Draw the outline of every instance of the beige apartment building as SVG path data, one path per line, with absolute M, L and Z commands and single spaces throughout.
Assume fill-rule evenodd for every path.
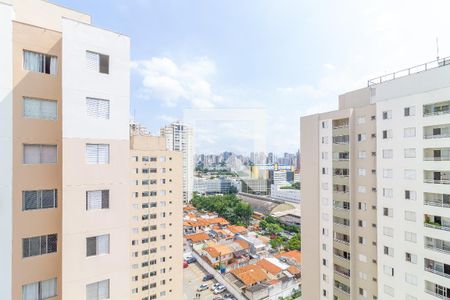
M 132 295 L 130 299 L 142 300 L 161 299 L 182 299 L 183 263 L 183 238 L 182 234 L 183 204 L 181 200 L 183 196 L 183 160 L 181 152 L 166 150 L 166 141 L 164 137 L 149 135 L 146 130 L 137 125 L 132 125 L 130 138 L 131 160 L 131 183 L 132 187 L 131 204 L 132 209 L 131 214 L 131 283 Z
M 302 212 L 302 254 L 304 258 L 302 268 L 302 293 L 304 298 L 309 300 L 320 299 L 346 300 L 355 299 L 377 299 L 377 240 L 376 221 L 377 217 L 376 200 L 376 107 L 363 99 L 368 99 L 365 90 L 342 95 L 339 99 L 339 110 L 301 118 Z

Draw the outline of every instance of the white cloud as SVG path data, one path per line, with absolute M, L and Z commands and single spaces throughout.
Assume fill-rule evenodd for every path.
M 222 97 L 214 93 L 209 80 L 216 72 L 216 68 L 214 62 L 205 57 L 200 58 L 178 65 L 168 57 L 152 57 L 150 60 L 136 61 L 132 63 L 132 68 L 136 70 L 142 77 L 142 85 L 140 93 L 143 97 L 163 101 L 168 107 L 176 107 L 180 102 L 185 101 L 195 108 L 208 108 L 216 106 L 216 104 L 222 101 Z

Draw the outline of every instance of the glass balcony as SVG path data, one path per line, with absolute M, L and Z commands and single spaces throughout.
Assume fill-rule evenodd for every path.
M 450 137 L 450 124 L 441 124 L 443 125 L 427 126 L 423 128 L 424 135 L 424 139 L 446 138 Z
M 349 152 L 333 152 L 333 160 L 340 161 L 348 161 L 349 159 Z
M 425 258 L 424 270 L 447 278 L 450 278 L 450 265 Z
M 424 150 L 424 161 L 450 161 L 450 148 L 427 148 L 425 149 Z
M 450 184 L 450 171 L 431 171 L 427 170 L 425 171 L 424 172 L 424 183 L 439 184 Z
M 333 120 L 333 129 L 346 128 L 349 126 L 349 119 L 347 118 L 345 119 Z
M 447 300 L 450 299 L 450 288 L 439 285 L 429 281 L 425 281 L 425 292 L 429 294 L 434 296 L 439 299 L 443 299 Z
M 350 257 L 351 257 L 349 252 L 345 251 L 335 248 L 334 247 L 333 253 L 334 251 L 334 256 L 347 261 L 350 261 Z
M 333 206 L 335 209 L 350 210 L 350 203 L 346 201 L 339 201 L 335 200 L 334 202 L 333 200 Z
M 333 136 L 333 144 L 349 144 L 349 135 L 340 135 L 338 136 Z
M 424 244 L 425 248 L 433 250 L 433 251 L 442 252 L 450 254 L 450 241 L 446 241 L 429 237 L 425 236 L 425 239 Z
M 426 105 L 423 106 L 423 116 L 433 116 L 438 115 L 449 114 L 450 112 L 450 101 L 442 101 L 444 102 L 440 102 Z
M 334 285 L 336 288 L 347 294 L 350 294 L 350 287 L 336 280 L 335 279 Z
M 334 271 L 342 276 L 343 276 L 347 278 L 351 277 L 350 276 L 350 270 L 341 266 L 340 266 L 336 264 L 334 264 Z
M 336 232 L 335 232 L 334 236 L 334 240 L 337 242 L 347 245 L 350 243 L 350 239 L 348 235 Z
M 424 219 L 424 226 L 426 227 L 433 228 L 441 230 L 450 231 L 450 218 L 443 217 L 439 216 L 425 214 Z
M 350 226 L 350 220 L 348 219 L 335 216 L 333 218 L 333 222 L 335 225 L 342 226 L 346 226 L 346 227 Z
M 448 194 L 428 193 L 424 193 L 424 204 L 426 205 L 433 206 L 450 208 L 450 195 Z

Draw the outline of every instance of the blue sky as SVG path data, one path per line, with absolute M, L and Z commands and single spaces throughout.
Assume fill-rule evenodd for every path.
M 261 151 L 294 152 L 299 148 L 299 116 L 336 109 L 338 94 L 365 86 L 369 78 L 436 59 L 436 37 L 439 37 L 440 57 L 450 55 L 450 18 L 446 15 L 450 7 L 446 0 L 415 1 L 389 1 L 325 0 L 321 1 L 281 0 L 108 0 L 55 0 L 53 2 L 91 14 L 94 25 L 130 35 L 132 44 L 131 116 L 157 134 L 160 127 L 173 120 L 182 120 L 186 109 L 198 110 L 198 116 L 204 113 L 203 108 L 220 110 L 226 108 L 238 109 L 239 119 L 195 122 L 196 152 L 213 153 L 228 150 L 239 152 Z M 255 148 L 255 125 L 248 120 L 249 107 L 262 110 L 266 125 L 258 133 L 265 147 Z

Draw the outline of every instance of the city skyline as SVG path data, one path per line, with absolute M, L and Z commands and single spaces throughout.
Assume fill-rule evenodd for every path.
M 161 126 L 176 120 L 183 121 L 183 109 L 208 107 L 261 108 L 267 111 L 267 124 L 271 124 L 266 133 L 267 148 L 262 151 L 283 152 L 295 152 L 298 148 L 299 133 L 297 129 L 298 116 L 336 109 L 335 97 L 345 91 L 366 86 L 369 79 L 427 61 L 432 61 L 436 56 L 436 38 L 439 38 L 440 57 L 450 55 L 450 40 L 445 32 L 450 25 L 444 9 L 432 9 L 448 7 L 447 1 L 412 1 L 404 2 L 380 1 L 365 3 L 350 1 L 328 1 L 321 3 L 297 1 L 284 1 L 283 5 L 270 1 L 250 1 L 242 2 L 206 1 L 170 1 L 167 5 L 160 2 L 139 0 L 125 1 L 94 1 L 53 0 L 59 4 L 90 13 L 96 26 L 127 33 L 133 40 L 130 57 L 133 61 L 130 116 L 136 115 L 136 121 L 148 127 L 151 132 L 158 132 Z M 210 152 L 219 151 L 234 140 L 232 152 L 253 147 L 247 138 L 250 127 L 243 128 L 242 122 L 224 122 L 216 126 L 210 121 L 196 128 L 197 149 L 203 148 Z M 217 137 L 217 126 L 221 135 Z

